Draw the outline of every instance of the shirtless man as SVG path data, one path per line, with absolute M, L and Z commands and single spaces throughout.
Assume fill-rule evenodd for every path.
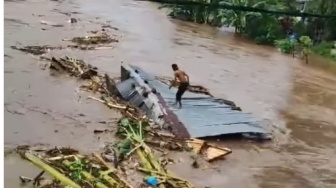
M 179 107 L 182 108 L 182 104 L 181 102 L 182 96 L 187 89 L 189 85 L 189 77 L 184 71 L 180 70 L 179 69 L 177 64 L 172 64 L 172 68 L 174 72 L 174 80 L 169 88 L 170 89 L 174 83 L 174 86 L 178 82 L 180 83 L 178 89 L 177 93 L 176 94 L 176 100 L 174 104 L 175 106 L 178 102 L 179 103 Z

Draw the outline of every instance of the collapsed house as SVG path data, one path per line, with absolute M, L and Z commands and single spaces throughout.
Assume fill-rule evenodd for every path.
M 208 95 L 186 91 L 183 97 L 183 109 L 178 109 L 172 105 L 175 101 L 176 88 L 169 89 L 169 86 L 147 73 L 143 69 L 131 65 L 121 64 L 121 80 L 114 89 L 114 93 L 120 96 L 131 104 L 140 108 L 146 113 L 147 117 L 151 119 L 157 124 L 164 128 L 171 130 L 174 135 L 179 138 L 198 138 L 219 136 L 231 134 L 240 134 L 249 138 L 270 139 L 267 132 L 253 116 L 249 114 L 241 112 L 231 105 L 223 103 L 223 100 L 217 99 Z

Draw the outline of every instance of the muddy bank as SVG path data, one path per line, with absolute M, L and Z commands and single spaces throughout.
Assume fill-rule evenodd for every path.
M 62 39 L 83 35 L 87 31 L 101 29 L 101 25 L 95 22 L 110 23 L 120 30 L 112 32 L 122 37 L 122 41 L 114 50 L 82 51 L 51 51 L 51 55 L 64 55 L 80 57 L 113 76 L 119 74 L 119 62 L 122 61 L 140 66 L 152 73 L 163 76 L 171 76 L 170 63 L 177 63 L 188 72 L 193 83 L 207 86 L 213 95 L 232 100 L 245 111 L 250 112 L 257 117 L 273 124 L 275 139 L 272 143 L 264 144 L 236 141 L 225 141 L 224 145 L 233 148 L 233 154 L 220 164 L 210 165 L 197 173 L 190 173 L 188 159 L 181 159 L 183 154 L 180 153 L 171 157 L 186 163 L 170 166 L 179 175 L 187 178 L 196 185 L 215 187 L 233 186 L 240 187 L 294 187 L 298 186 L 313 187 L 335 187 L 333 154 L 336 150 L 332 132 L 335 126 L 332 120 L 335 114 L 335 76 L 309 65 L 303 65 L 289 57 L 283 56 L 272 49 L 251 44 L 236 39 L 229 33 L 199 25 L 169 20 L 164 13 L 153 4 L 144 2 L 114 0 L 93 3 L 86 0 L 79 3 L 75 1 L 65 2 L 33 2 L 27 1 L 5 2 L 5 102 L 11 112 L 5 111 L 5 145 L 9 146 L 25 143 L 34 144 L 39 143 L 47 145 L 69 145 L 85 151 L 100 149 L 104 139 L 98 140 L 91 132 L 100 120 L 118 117 L 102 105 L 82 100 L 78 103 L 79 96 L 84 99 L 86 94 L 73 90 L 78 87 L 78 83 L 65 77 L 51 77 L 48 71 L 42 71 L 44 64 L 27 55 L 9 48 L 19 42 L 26 45 L 41 44 L 61 45 Z M 10 158 L 5 159 L 5 187 L 17 187 L 17 178 L 25 165 Z M 75 16 L 80 21 L 72 26 L 65 22 L 70 18 L 65 13 L 76 12 Z M 64 24 L 64 27 L 53 27 L 40 24 L 41 20 Z M 29 110 L 35 108 L 47 114 Z M 76 116 L 83 113 L 86 116 Z M 57 13 L 58 8 L 62 13 Z

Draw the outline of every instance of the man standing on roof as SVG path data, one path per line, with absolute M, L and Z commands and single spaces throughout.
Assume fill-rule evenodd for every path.
M 179 82 L 179 86 L 176 95 L 176 100 L 174 104 L 174 105 L 178 105 L 176 104 L 179 103 L 179 108 L 182 108 L 182 104 L 181 102 L 182 96 L 187 89 L 189 85 L 189 77 L 183 70 L 179 70 L 178 65 L 176 64 L 172 64 L 172 68 L 174 72 L 174 79 L 170 87 L 169 86 L 169 90 L 171 87 Z

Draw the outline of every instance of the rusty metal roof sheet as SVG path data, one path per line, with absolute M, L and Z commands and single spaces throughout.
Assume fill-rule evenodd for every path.
M 154 88 L 158 93 L 159 98 L 163 99 L 165 108 L 175 116 L 175 114 L 179 122 L 178 123 L 170 118 L 170 124 L 178 124 L 176 125 L 172 125 L 175 130 L 173 130 L 174 134 L 179 134 L 183 137 L 192 137 L 197 138 L 204 137 L 217 136 L 227 134 L 250 133 L 266 134 L 267 133 L 258 123 L 253 117 L 252 115 L 238 111 L 232 110 L 230 106 L 219 102 L 215 98 L 202 94 L 193 93 L 186 91 L 182 98 L 183 109 L 178 109 L 172 105 L 175 101 L 176 88 L 169 89 L 167 85 L 158 80 L 153 76 L 148 74 L 140 68 L 135 66 L 129 66 L 138 73 L 139 76 L 147 83 L 150 88 Z M 134 79 L 130 78 L 121 84 L 124 89 L 121 93 L 130 93 L 130 90 L 125 88 L 131 88 L 130 84 L 137 83 Z

